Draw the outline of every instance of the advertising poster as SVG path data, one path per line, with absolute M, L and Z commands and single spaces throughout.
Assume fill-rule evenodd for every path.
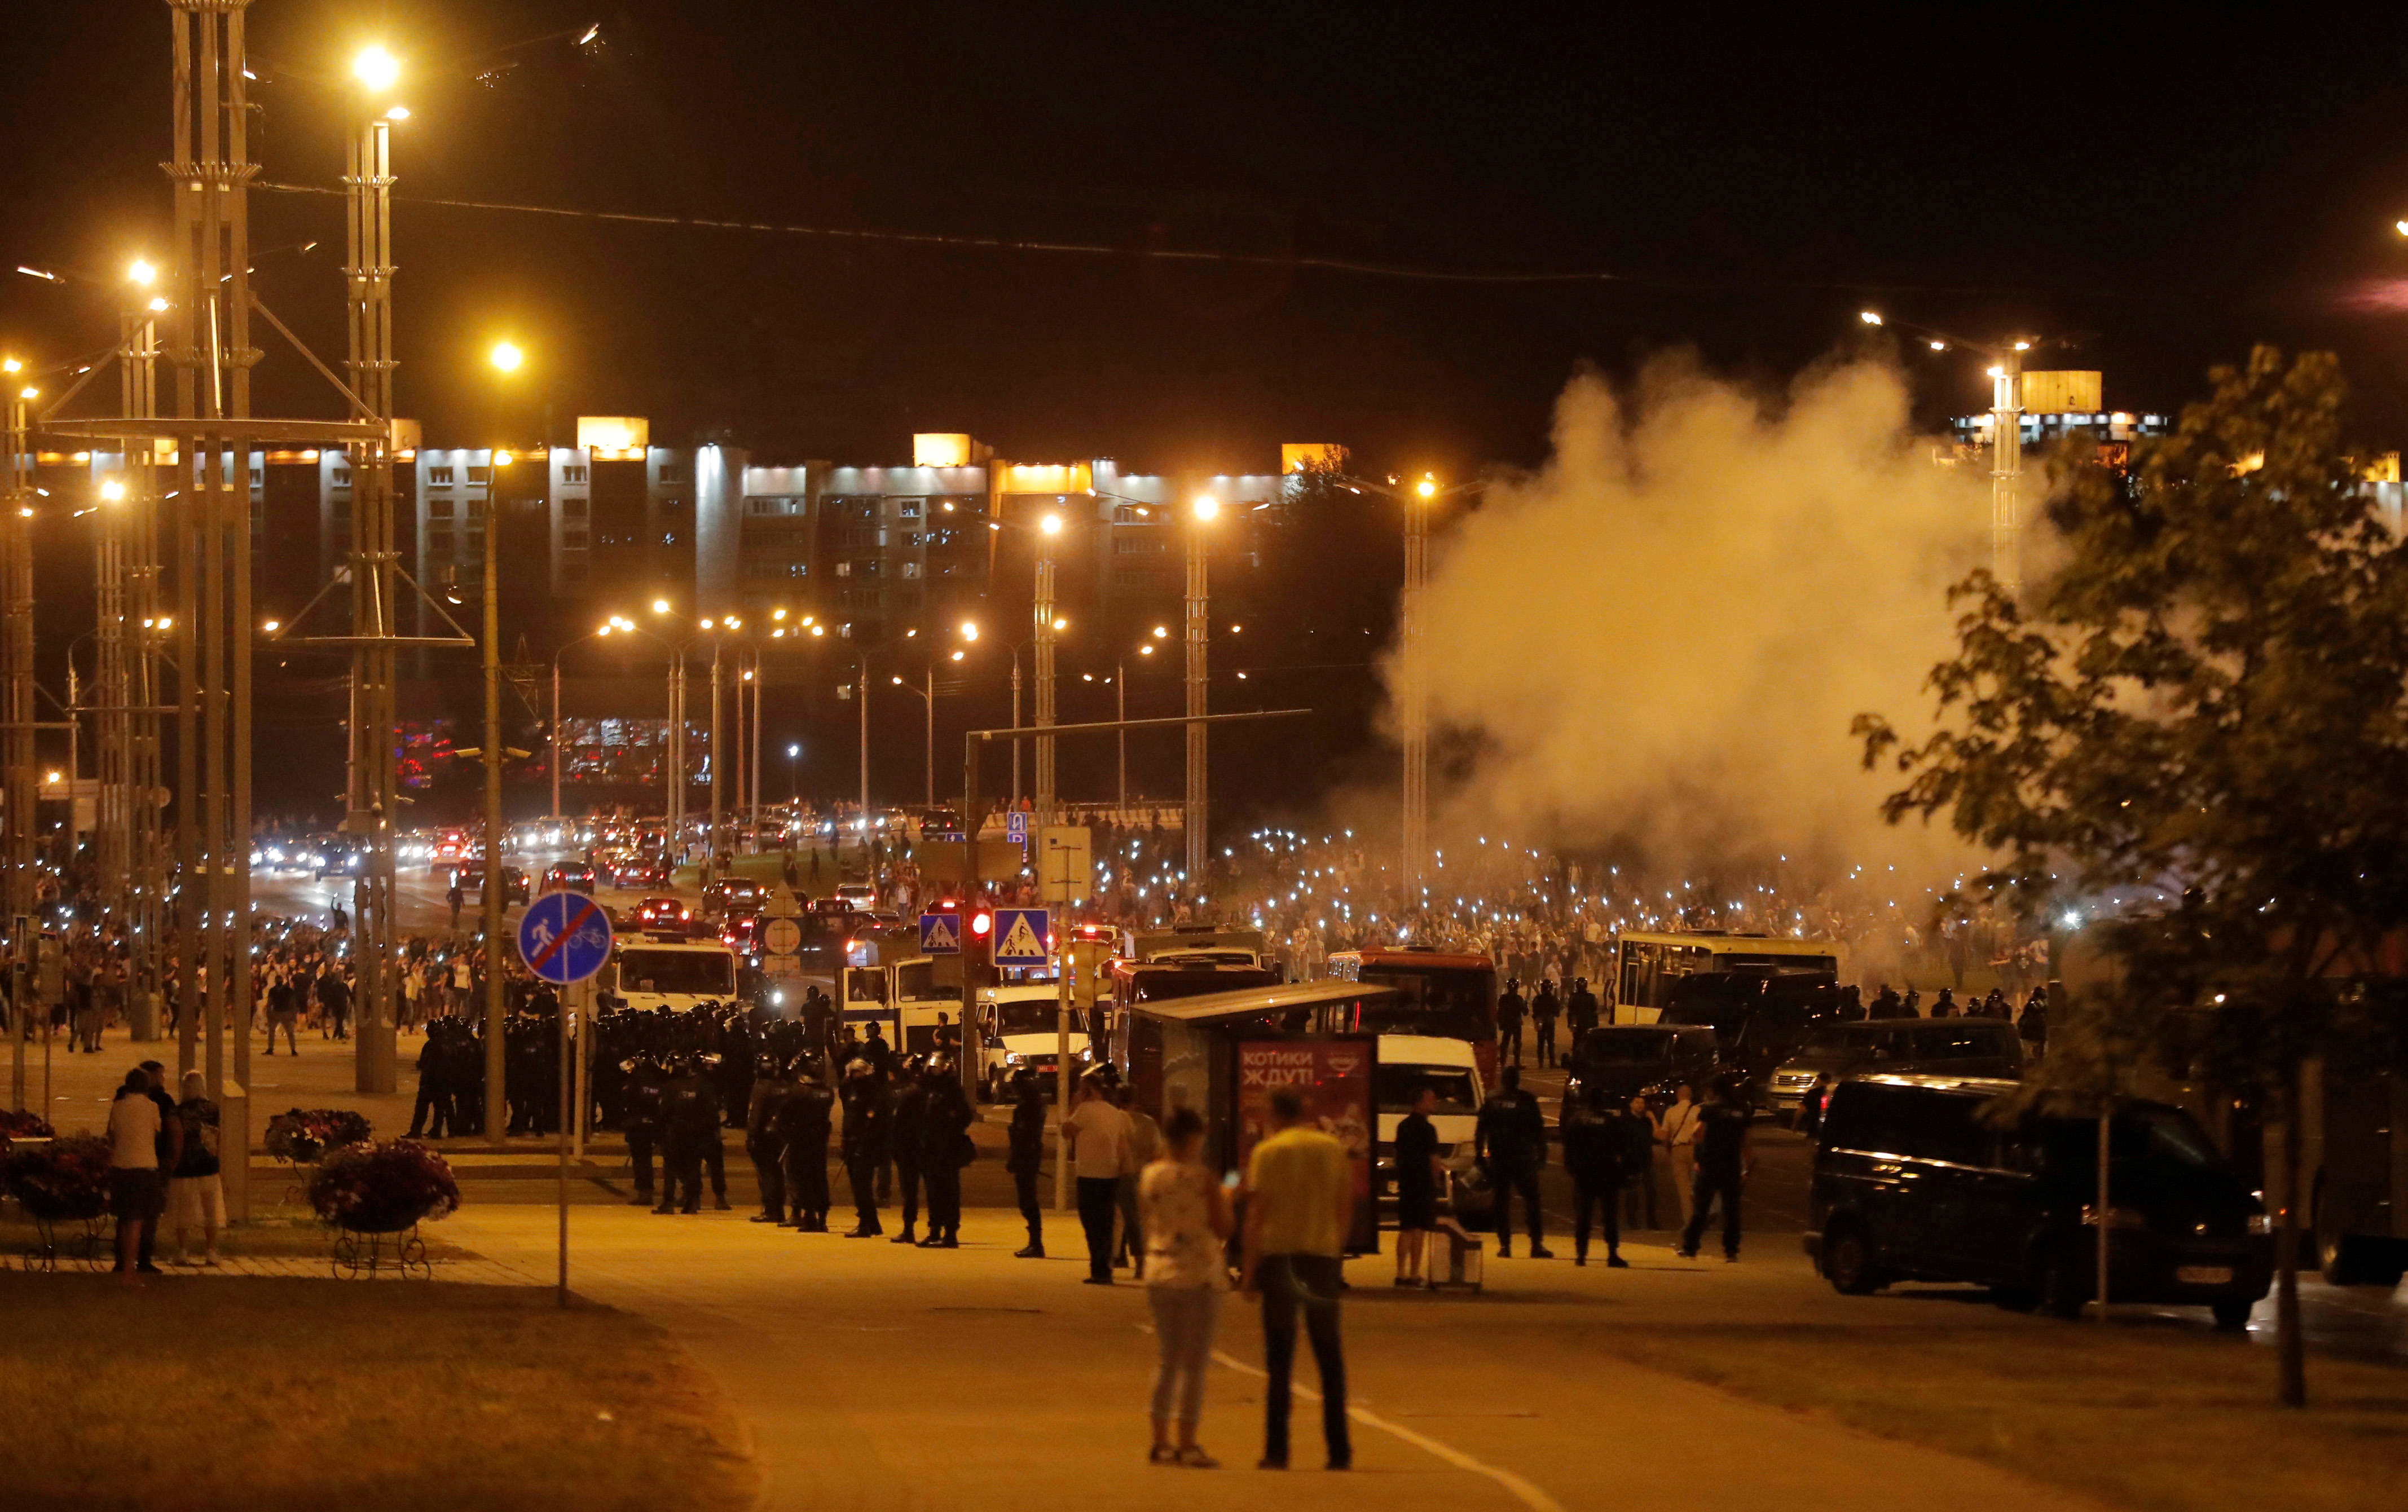
M 1371 1197 L 1371 1172 L 1376 1122 L 1373 1108 L 1374 1040 L 1368 1036 L 1312 1040 L 1284 1039 L 1241 1040 L 1236 1045 L 1238 1165 L 1243 1171 L 1257 1142 L 1270 1131 L 1269 1096 L 1282 1087 L 1295 1090 L 1303 1100 L 1303 1123 L 1337 1138 L 1347 1151 L 1354 1177 L 1355 1226 L 1348 1247 L 1358 1253 L 1377 1252 L 1376 1213 Z

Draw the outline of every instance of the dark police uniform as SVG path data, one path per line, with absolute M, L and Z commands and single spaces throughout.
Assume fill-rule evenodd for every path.
M 927 1186 L 928 1236 L 923 1247 L 956 1248 L 961 1216 L 961 1177 L 963 1148 L 975 1117 L 956 1077 L 932 1072 L 921 1121 L 921 1167 Z
M 1477 1152 L 1484 1156 L 1495 1187 L 1499 1258 L 1510 1258 L 1512 1197 L 1518 1191 L 1522 1197 L 1534 1259 L 1550 1257 L 1543 1246 L 1538 1173 L 1545 1159 L 1545 1132 L 1542 1114 L 1534 1095 L 1515 1085 L 1501 1086 L 1482 1106 L 1475 1125 Z
M 1028 1245 L 1017 1254 L 1023 1258 L 1043 1258 L 1041 1209 L 1038 1203 L 1037 1185 L 1042 1159 L 1045 1130 L 1045 1111 L 1034 1077 L 1024 1071 L 1012 1077 L 1015 1100 L 1009 1134 L 1010 1146 L 1007 1167 L 1013 1178 L 1016 1199 L 1028 1232 Z

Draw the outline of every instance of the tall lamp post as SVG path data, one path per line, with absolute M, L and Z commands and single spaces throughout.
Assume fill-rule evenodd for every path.
M 1055 636 L 1060 625 L 1056 610 L 1054 543 L 1065 527 L 1059 513 L 1048 513 L 1040 521 L 1032 611 L 1036 689 L 1035 727 L 1049 730 L 1055 722 Z M 1039 736 L 1036 743 L 1036 820 L 1039 830 L 1054 822 L 1056 795 L 1055 747 L 1052 736 Z
M 615 620 L 564 643 L 552 657 L 552 686 L 550 743 L 551 790 L 550 817 L 556 821 L 562 818 L 561 774 L 566 751 L 562 737 L 562 659 L 567 649 L 589 639 L 608 637 L 619 628 Z
M 503 869 L 501 675 L 497 556 L 500 521 L 498 468 L 489 493 L 486 524 L 481 542 L 484 812 L 483 932 L 486 989 L 483 1130 L 484 1136 L 499 1142 L 507 1128 L 505 1080 L 506 1020 L 504 921 L 508 899 Z M 523 349 L 505 339 L 493 346 L 488 356 L 493 367 L 506 378 L 523 366 Z
M 2021 546 L 2020 476 L 2022 471 L 2020 421 L 2023 408 L 2024 355 L 2042 344 L 2037 338 L 2013 337 L 1996 344 L 1976 343 L 1914 322 L 1892 322 L 1877 310 L 1860 311 L 1859 320 L 1868 326 L 1881 327 L 1893 323 L 1916 333 L 1935 353 L 1956 347 L 1989 358 L 1986 375 L 1992 381 L 1992 495 L 1991 526 L 1992 573 L 2000 587 L 2011 597 L 2019 593 L 2021 583 Z
M 1209 851 L 1208 726 L 1202 721 L 1209 711 L 1209 531 L 1220 509 L 1218 498 L 1207 492 L 1195 499 L 1187 549 L 1185 609 L 1186 699 L 1185 815 L 1186 880 L 1200 894 L 1204 889 Z

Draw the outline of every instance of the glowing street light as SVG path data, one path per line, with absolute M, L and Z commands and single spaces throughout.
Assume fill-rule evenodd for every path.
M 652 602 L 652 609 L 654 614 L 666 614 L 671 612 L 672 606 L 666 598 L 657 598 Z
M 974 642 L 978 639 L 980 632 L 978 624 L 971 620 L 964 620 L 958 629 L 964 639 Z
M 1208 521 L 1216 518 L 1220 508 L 1220 503 L 1212 494 L 1201 494 L 1194 501 L 1193 507 L 1195 518 L 1200 521 Z
M 362 50 L 353 59 L 352 71 L 355 78 L 368 90 L 379 93 L 392 89 L 397 82 L 400 71 L 400 63 L 389 50 L 380 45 L 371 45 Z
M 1859 313 L 1859 318 L 1862 322 L 1870 326 L 1880 327 L 1885 323 L 1884 317 L 1878 312 L 1870 310 L 1864 310 Z
M 516 372 L 524 362 L 524 352 L 518 345 L 508 340 L 495 342 L 489 354 L 489 360 L 497 370 L 506 373 Z
M 125 486 L 121 480 L 109 479 L 100 485 L 99 495 L 105 501 L 112 504 L 122 502 L 125 496 Z
M 1063 518 L 1056 514 L 1047 514 L 1040 521 L 1040 529 L 1046 535 L 1058 535 L 1063 528 Z
M 128 279 L 136 285 L 147 286 L 155 280 L 157 274 L 156 266 L 145 259 L 137 258 L 130 263 L 127 272 Z

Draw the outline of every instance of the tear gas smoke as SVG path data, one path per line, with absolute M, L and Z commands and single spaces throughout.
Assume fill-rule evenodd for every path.
M 1624 392 L 1595 374 L 1575 378 L 1557 402 L 1551 462 L 1490 488 L 1482 507 L 1439 536 L 1425 606 L 1432 732 L 1473 752 L 1433 820 L 1434 831 L 1501 830 L 1569 849 L 1627 848 L 1664 866 L 1746 864 L 1784 851 L 1793 861 L 1914 863 L 1921 879 L 1954 877 L 1968 856 L 1944 829 L 1885 825 L 1876 807 L 1896 774 L 1865 772 L 1848 725 L 1859 711 L 1882 711 L 1911 736 L 1932 707 L 1923 679 L 1954 641 L 1943 592 L 1986 550 L 1987 470 L 1938 464 L 1932 441 L 1912 434 L 1907 391 L 1894 367 L 1863 360 L 1812 370 L 1774 399 L 1670 357 L 1653 363 Z M 1392 655 L 1383 673 L 1393 694 L 1399 671 Z

